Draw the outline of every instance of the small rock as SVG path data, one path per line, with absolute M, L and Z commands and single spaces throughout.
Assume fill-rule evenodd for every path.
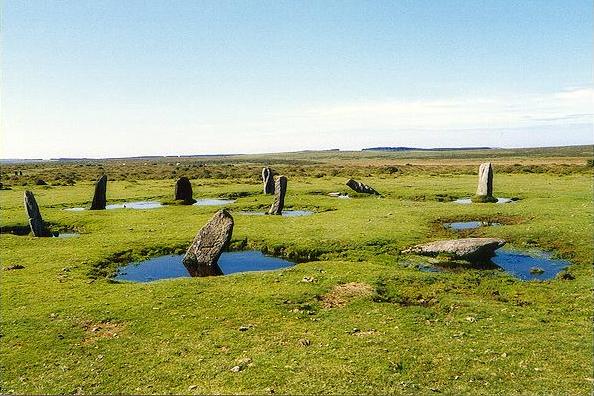
M 541 274 L 545 272 L 542 268 L 538 267 L 534 267 L 530 268 L 530 273 L 533 274 Z
M 237 366 L 232 367 L 230 370 L 231 372 L 235 372 L 236 373 L 241 371 L 242 369 L 241 367 L 237 365 Z
M 311 341 L 308 339 L 300 339 L 299 342 L 300 345 L 303 346 L 307 346 L 311 345 Z
M 240 326 L 239 329 L 239 331 L 244 332 L 249 330 L 249 327 L 247 326 Z
M 19 264 L 14 264 L 16 265 L 11 265 L 4 268 L 5 271 L 10 270 L 24 269 L 25 267 Z
M 304 277 L 301 281 L 301 282 L 306 283 L 310 283 L 317 282 L 317 279 L 313 277 L 306 277 L 308 276 Z
M 188 388 L 188 390 L 191 390 L 189 391 L 197 389 L 198 386 L 196 385 L 190 385 Z
M 471 316 L 469 316 L 465 318 L 465 320 L 471 323 L 472 323 L 476 322 L 476 318 Z

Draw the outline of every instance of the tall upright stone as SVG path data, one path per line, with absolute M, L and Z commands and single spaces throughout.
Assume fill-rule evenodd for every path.
M 478 185 L 476 193 L 477 196 L 492 197 L 493 195 L 493 168 L 491 162 L 482 163 L 479 168 L 479 174 Z
M 29 224 L 31 231 L 35 237 L 47 237 L 51 236 L 51 234 L 45 225 L 43 220 L 37 203 L 33 193 L 30 191 L 25 191 L 24 196 L 24 203 L 27 215 Z
M 273 172 L 270 168 L 266 167 L 262 169 L 262 175 L 264 194 L 274 194 L 275 184 L 273 176 Z
M 281 215 L 284 207 L 284 202 L 287 186 L 287 178 L 284 176 L 278 176 L 275 181 L 275 199 L 268 213 L 274 215 Z
M 193 194 L 192 188 L 190 180 L 186 177 L 180 177 L 177 181 L 175 187 L 175 195 L 174 199 L 177 201 L 182 201 L 187 204 L 191 204 L 195 202 L 192 196 Z
M 361 182 L 357 181 L 353 179 L 349 179 L 348 181 L 347 179 L 346 185 L 355 191 L 359 193 L 378 195 L 380 195 L 376 190 L 369 186 Z
M 234 221 L 231 215 L 225 208 L 217 212 L 199 231 L 187 251 L 183 259 L 183 263 L 192 277 L 196 277 L 211 276 L 223 274 L 217 262 L 224 249 L 228 246 L 232 236 Z
M 102 175 L 98 180 L 95 185 L 95 189 L 93 198 L 90 210 L 104 210 L 106 207 L 106 195 L 107 179 L 106 175 Z

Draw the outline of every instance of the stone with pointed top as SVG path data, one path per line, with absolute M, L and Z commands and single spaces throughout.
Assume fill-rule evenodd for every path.
M 30 191 L 25 191 L 24 196 L 24 203 L 31 231 L 35 237 L 48 237 L 52 235 L 47 228 L 43 220 L 37 203 L 33 193 Z
M 372 194 L 376 195 L 380 195 L 376 190 L 369 186 L 357 181 L 353 179 L 349 179 L 346 183 L 346 185 L 355 191 L 359 193 Z
M 225 208 L 217 212 L 199 231 L 187 251 L 183 259 L 183 263 L 192 277 L 202 276 L 211 276 L 223 274 L 217 263 L 219 258 L 223 251 L 228 245 L 232 236 L 234 221 L 231 215 Z
M 180 177 L 177 181 L 175 187 L 175 194 L 174 199 L 177 201 L 183 201 L 184 203 L 191 204 L 196 202 L 191 195 L 193 195 L 192 186 L 190 180 L 186 177 Z
M 268 213 L 272 215 L 281 215 L 284 207 L 284 202 L 287 186 L 287 178 L 284 176 L 278 176 L 275 181 L 275 199 Z
M 98 180 L 95 185 L 95 189 L 93 198 L 90 210 L 104 210 L 106 207 L 106 198 L 107 176 L 103 174 Z
M 262 169 L 262 176 L 264 193 L 267 194 L 274 194 L 275 186 L 275 184 L 273 176 L 273 172 L 270 168 L 266 167 Z

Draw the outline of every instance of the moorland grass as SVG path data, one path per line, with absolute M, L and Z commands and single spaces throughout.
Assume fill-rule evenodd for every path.
M 302 262 L 287 270 L 216 277 L 174 279 L 141 284 L 110 280 L 119 263 L 182 249 L 219 207 L 171 206 L 148 210 L 125 209 L 70 212 L 63 208 L 90 205 L 93 182 L 81 180 L 72 186 L 26 186 L 34 191 L 45 220 L 57 227 L 79 230 L 81 237 L 68 239 L 2 235 L 1 267 L 19 264 L 26 268 L 1 272 L 1 393 L 87 393 L 162 394 L 166 393 L 279 394 L 408 394 L 440 392 L 451 394 L 587 394 L 592 389 L 592 174 L 495 174 L 495 194 L 502 196 L 517 196 L 523 199 L 510 204 L 466 205 L 440 201 L 439 196 L 464 197 L 476 189 L 476 175 L 438 173 L 418 175 L 383 174 L 366 177 L 364 181 L 383 193 L 383 197 L 331 198 L 327 192 L 348 191 L 343 176 L 290 176 L 286 207 L 316 211 L 308 217 L 244 216 L 238 212 L 269 207 L 274 197 L 262 195 L 258 175 L 235 179 L 192 179 L 194 197 L 239 197 L 229 206 L 235 220 L 232 248 L 255 248 Z M 443 220 L 492 219 L 503 225 L 466 231 L 465 236 L 502 237 L 513 247 L 541 247 L 573 262 L 568 271 L 574 279 L 526 283 L 499 271 L 421 272 L 409 264 L 420 259 L 400 254 L 411 244 L 460 235 L 437 225 Z M 109 181 L 108 202 L 131 200 L 162 200 L 172 195 L 175 179 Z M 21 198 L 25 187 L 13 185 L 12 190 L 0 191 L 3 228 L 27 225 Z M 356 282 L 374 291 L 337 307 L 325 308 L 324 297 L 339 285 Z

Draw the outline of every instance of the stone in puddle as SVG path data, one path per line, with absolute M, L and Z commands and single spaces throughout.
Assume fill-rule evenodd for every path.
M 27 214 L 30 227 L 31 231 L 35 237 L 47 237 L 51 236 L 51 234 L 45 225 L 43 220 L 37 203 L 35 199 L 34 194 L 30 191 L 25 191 L 24 196 L 24 203 Z
M 187 251 L 183 259 L 183 264 L 188 270 L 191 276 L 210 276 L 223 274 L 217 263 L 220 256 L 231 240 L 234 222 L 232 217 L 227 210 L 223 209 L 217 212 L 206 225 L 203 226 L 197 234 Z
M 275 188 L 275 184 L 273 176 L 273 172 L 270 168 L 266 167 L 262 169 L 262 176 L 264 193 L 267 194 L 274 194 Z
M 349 179 L 346 183 L 346 185 L 355 191 L 359 193 L 369 194 L 380 195 L 376 190 L 369 186 L 357 181 L 353 179 Z
M 284 176 L 278 176 L 275 181 L 275 200 L 270 209 L 268 214 L 275 215 L 282 215 L 282 211 L 284 207 L 284 200 L 286 192 L 287 186 L 287 178 Z
M 106 175 L 102 175 L 98 180 L 95 185 L 95 189 L 93 198 L 90 210 L 104 210 L 106 207 L 106 193 L 107 179 Z
M 190 180 L 186 177 L 180 177 L 177 181 L 175 187 L 175 194 L 174 199 L 177 201 L 182 201 L 185 203 L 191 204 L 195 202 L 192 196 L 193 194 L 192 188 Z
M 414 246 L 403 251 L 403 253 L 413 253 L 422 255 L 435 256 L 442 254 L 450 255 L 456 258 L 470 261 L 490 258 L 495 255 L 495 250 L 505 245 L 505 241 L 501 239 L 491 238 L 463 238 L 465 239 L 447 240 L 438 241 Z

